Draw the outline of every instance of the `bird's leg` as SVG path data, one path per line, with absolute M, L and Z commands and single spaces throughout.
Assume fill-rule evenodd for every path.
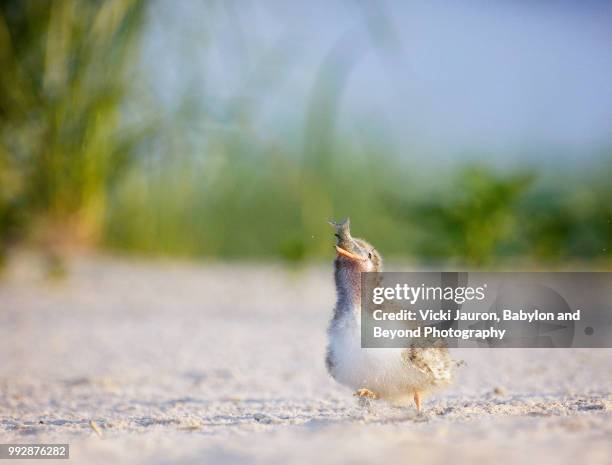
M 378 395 L 374 392 L 366 388 L 363 388 L 358 390 L 353 394 L 355 397 L 373 399 L 377 399 Z
M 421 408 L 421 402 L 420 393 L 417 391 L 415 391 L 414 394 L 414 400 L 416 407 L 417 411 L 420 412 Z

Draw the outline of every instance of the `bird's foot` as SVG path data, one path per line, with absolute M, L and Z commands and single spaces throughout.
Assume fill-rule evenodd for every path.
M 416 392 L 415 390 L 413 398 L 414 400 L 416 409 L 419 414 L 421 411 L 421 399 L 420 394 L 417 390 Z
M 366 408 L 370 413 L 373 406 L 373 401 L 379 398 L 378 394 L 366 388 L 363 388 L 356 391 L 353 395 L 358 398 L 359 405 L 364 408 Z
M 378 399 L 378 395 L 374 392 L 366 388 L 362 388 L 362 389 L 357 390 L 353 395 L 362 399 Z

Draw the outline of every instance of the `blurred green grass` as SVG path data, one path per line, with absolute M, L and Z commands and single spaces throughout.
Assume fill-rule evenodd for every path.
M 531 168 L 502 172 L 484 164 L 466 164 L 452 173 L 426 176 L 411 169 L 410 162 L 418 154 L 398 153 L 365 130 L 357 141 L 335 133 L 334 127 L 345 70 L 332 57 L 323 64 L 310 102 L 302 146 L 292 140 L 267 140 L 253 130 L 256 113 L 247 105 L 234 111 L 228 130 L 207 130 L 202 144 L 186 144 L 193 121 L 210 122 L 206 109 L 189 102 L 165 119 L 139 88 L 135 65 L 148 3 L 141 1 L 5 1 L 0 8 L 0 198 L 0 252 L 16 244 L 33 243 L 46 247 L 82 245 L 144 255 L 234 259 L 279 259 L 296 262 L 330 256 L 332 240 L 326 219 L 351 216 L 356 235 L 368 238 L 388 257 L 479 266 L 502 264 L 516 260 L 550 263 L 566 260 L 608 261 L 612 236 L 611 188 L 607 176 L 612 165 L 604 160 L 598 169 L 563 174 L 538 172 Z
M 130 77 L 130 63 L 137 46 L 145 2 L 137 0 L 100 2 L 59 0 L 55 1 L 5 1 L 0 7 L 0 67 L 2 71 L 0 85 L 0 221 L 3 243 L 27 233 L 38 235 L 52 230 L 97 243 L 106 212 L 108 187 L 126 167 L 133 147 L 139 136 L 121 124 L 121 112 Z

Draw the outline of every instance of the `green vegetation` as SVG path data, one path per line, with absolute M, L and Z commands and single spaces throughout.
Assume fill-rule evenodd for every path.
M 0 8 L 0 137 L 0 237 L 3 243 L 18 239 L 26 233 L 43 241 L 73 241 L 98 242 L 106 212 L 108 188 L 128 165 L 137 136 L 122 124 L 122 105 L 128 86 L 130 63 L 135 52 L 145 4 L 141 0 L 82 1 L 62 0 L 14 0 L 3 2 Z
M 193 121 L 208 123 L 213 120 L 205 109 L 190 101 L 166 118 L 138 90 L 137 62 L 146 2 L 136 0 L 76 1 L 13 0 L 0 6 L 0 252 L 14 244 L 29 242 L 49 247 L 70 242 L 131 253 L 193 257 L 301 260 L 331 256 L 332 237 L 326 219 L 351 216 L 355 232 L 375 243 L 385 256 L 473 265 L 493 265 L 516 259 L 547 263 L 563 260 L 609 260 L 612 235 L 611 189 L 604 173 L 611 167 L 603 165 L 599 173 L 582 173 L 563 176 L 553 173 L 497 171 L 484 165 L 469 165 L 442 179 L 425 178 L 409 169 L 407 160 L 417 158 L 417 154 L 396 153 L 365 130 L 355 137 L 342 136 L 334 127 L 345 70 L 332 60 L 323 65 L 310 102 L 302 146 L 290 138 L 267 140 L 252 130 L 256 115 L 247 104 L 231 113 L 226 130 L 204 129 L 202 144 L 186 144 Z
M 609 245 L 612 239 L 612 210 L 606 200 L 612 193 L 604 176 L 594 174 L 568 177 L 550 176 L 537 176 L 531 172 L 508 173 L 500 174 L 481 166 L 468 166 L 457 174 L 452 184 L 435 196 L 412 203 L 396 203 L 393 207 L 398 215 L 403 215 L 406 222 L 419 226 L 414 249 L 416 254 L 438 261 L 452 260 L 459 263 L 478 266 L 499 264 L 509 260 L 528 260 L 541 264 L 552 264 L 564 261 L 606 260 L 610 257 Z

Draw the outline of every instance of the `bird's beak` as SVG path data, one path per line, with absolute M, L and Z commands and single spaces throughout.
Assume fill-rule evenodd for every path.
M 334 246 L 338 254 L 353 260 L 359 261 L 363 261 L 365 259 L 360 256 L 350 252 L 338 246 Z

